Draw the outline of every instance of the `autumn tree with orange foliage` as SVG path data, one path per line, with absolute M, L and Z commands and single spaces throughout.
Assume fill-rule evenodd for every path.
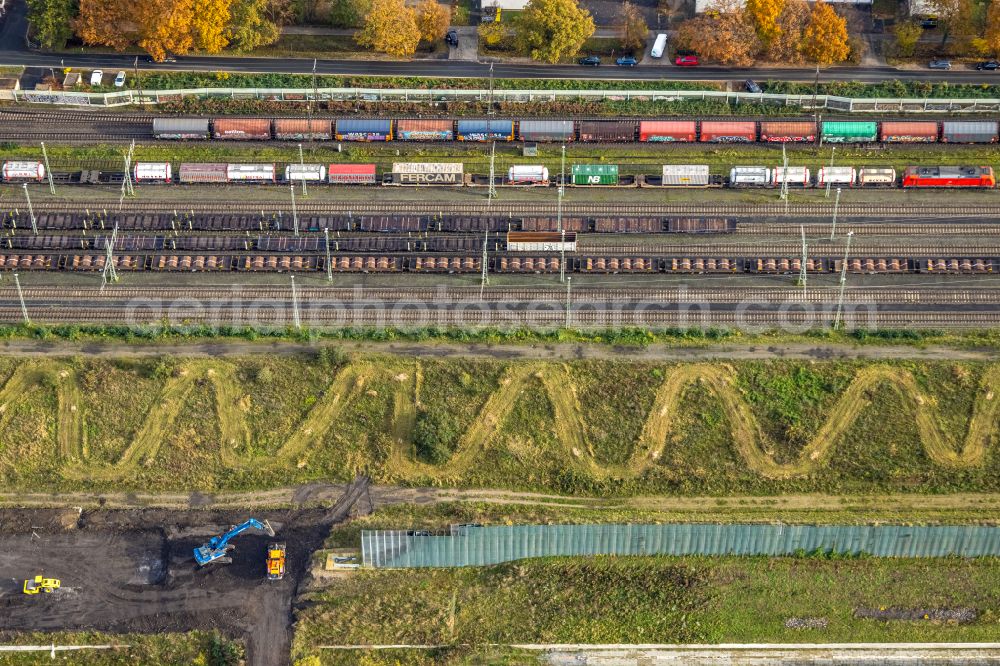
M 983 50 L 986 54 L 996 58 L 1000 53 L 1000 0 L 992 0 L 987 10 L 985 24 L 985 28 L 982 40 Z
M 192 24 L 194 9 L 194 0 L 144 0 L 142 15 L 140 21 L 140 32 L 138 45 L 145 50 L 156 60 L 162 61 L 168 53 L 179 54 L 189 53 L 193 45 Z
M 695 50 L 703 57 L 723 64 L 737 66 L 747 66 L 752 64 L 760 46 L 757 36 L 750 22 L 742 11 L 735 8 L 715 16 L 704 15 L 691 19 L 680 24 L 677 35 L 677 43 L 680 48 Z
M 422 0 L 416 9 L 416 19 L 421 39 L 427 42 L 433 42 L 444 38 L 451 21 L 450 10 L 435 0 Z
M 787 0 L 783 11 L 777 22 L 778 29 L 777 33 L 763 53 L 763 58 L 768 61 L 792 64 L 803 62 L 803 55 L 801 51 L 803 33 L 810 19 L 810 12 L 809 5 L 803 0 Z
M 777 37 L 781 30 L 779 20 L 785 8 L 785 0 L 747 0 L 745 8 L 746 15 L 752 23 L 759 39 L 764 48 L 768 48 L 773 40 Z
M 130 0 L 80 0 L 79 13 L 75 22 L 76 33 L 85 44 L 92 45 L 107 46 L 119 51 L 123 51 L 133 44 L 140 28 L 133 14 L 134 3 Z
M 635 51 L 641 51 L 644 47 L 648 38 L 649 30 L 646 18 L 637 5 L 627 0 L 623 3 L 621 10 L 621 24 L 619 30 L 622 46 L 627 49 L 631 49 Z
M 407 57 L 413 55 L 421 37 L 414 10 L 406 6 L 403 0 L 373 0 L 370 10 L 361 29 L 355 37 L 358 44 L 386 54 L 398 57 Z
M 811 62 L 821 65 L 828 65 L 846 60 L 850 53 L 846 19 L 838 15 L 832 7 L 822 0 L 818 0 L 812 10 L 809 23 L 804 31 L 802 49 L 803 55 Z

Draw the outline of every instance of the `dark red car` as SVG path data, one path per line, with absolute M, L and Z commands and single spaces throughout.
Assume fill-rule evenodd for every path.
M 688 54 L 686 55 L 677 55 L 675 58 L 675 66 L 697 66 L 700 64 L 698 55 Z

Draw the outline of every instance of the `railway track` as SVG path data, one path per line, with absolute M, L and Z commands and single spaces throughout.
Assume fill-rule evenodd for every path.
M 489 206 L 485 200 L 472 203 L 445 203 L 419 200 L 377 202 L 335 201 L 320 203 L 296 203 L 297 214 L 383 214 L 520 215 L 558 215 L 558 205 L 539 202 L 495 202 Z M 564 216 L 636 216 L 681 215 L 733 217 L 778 217 L 786 215 L 786 206 L 779 204 L 564 204 L 561 209 Z M 88 210 L 130 213 L 171 213 L 176 210 L 181 213 L 282 213 L 292 215 L 290 200 L 266 200 L 249 202 L 245 200 L 192 201 L 129 201 L 119 212 L 119 198 L 81 202 L 80 207 Z M 1000 217 L 1000 203 L 977 205 L 896 205 L 840 204 L 837 217 L 892 218 L 938 218 L 957 217 L 987 218 Z M 789 216 L 830 218 L 834 209 L 832 204 L 788 204 L 787 211 Z M 65 202 L 34 202 L 34 211 L 69 212 Z
M 578 242 L 578 252 L 598 252 L 612 254 L 672 254 L 722 256 L 730 255 L 764 257 L 768 256 L 797 257 L 802 253 L 801 243 L 728 243 L 721 239 L 715 244 L 688 244 L 653 242 L 649 243 L 607 244 Z M 854 242 L 851 246 L 851 256 L 941 257 L 945 255 L 987 257 L 1000 256 L 1000 246 L 956 246 L 944 245 L 926 246 L 861 244 Z M 834 243 L 822 243 L 813 238 L 808 246 L 808 257 L 842 257 L 844 253 L 844 239 L 841 234 Z
M 530 310 L 444 309 L 389 311 L 373 309 L 344 310 L 300 308 L 300 321 L 311 328 L 377 327 L 382 328 L 424 328 L 430 326 L 473 328 L 478 327 L 558 327 L 568 325 L 575 328 L 600 329 L 623 327 L 689 327 L 726 326 L 740 328 L 772 328 L 791 327 L 797 330 L 831 326 L 837 318 L 835 306 L 831 303 L 827 307 L 804 310 L 649 310 L 621 309 L 597 311 L 573 306 L 568 313 L 562 308 L 534 309 Z M 29 308 L 31 322 L 39 324 L 61 324 L 78 323 L 127 325 L 136 327 L 172 325 L 252 326 L 261 329 L 289 327 L 294 320 L 291 303 L 262 312 L 252 308 L 212 309 L 197 308 L 172 310 L 168 313 L 124 312 L 119 308 L 95 307 L 77 310 Z M 961 317 L 945 309 L 914 309 L 903 311 L 863 309 L 857 311 L 848 303 L 842 315 L 842 322 L 850 328 L 985 328 L 1000 325 L 1000 311 L 962 313 Z M 22 312 L 19 307 L 0 306 L 0 322 L 22 322 Z
M 311 301 L 320 304 L 373 303 L 421 303 L 441 305 L 490 302 L 495 303 L 526 303 L 547 302 L 561 304 L 565 299 L 565 288 L 559 285 L 522 287 L 489 287 L 481 298 L 479 287 L 298 287 L 297 296 L 302 303 Z M 99 287 L 24 286 L 23 293 L 26 301 L 41 304 L 50 303 L 70 306 L 111 301 L 119 303 L 162 301 L 208 303 L 229 303 L 249 300 L 281 302 L 291 299 L 290 288 L 281 286 L 235 285 L 229 287 L 135 286 L 110 285 L 102 292 Z M 804 289 L 792 287 L 737 287 L 691 288 L 685 287 L 597 288 L 584 286 L 572 290 L 572 302 L 649 303 L 824 303 L 837 296 L 840 288 L 833 286 Z M 848 287 L 845 291 L 845 299 L 851 303 L 977 306 L 1000 306 L 1000 288 L 974 288 Z M 18 297 L 15 287 L 3 285 L 0 289 L 0 301 L 15 302 Z

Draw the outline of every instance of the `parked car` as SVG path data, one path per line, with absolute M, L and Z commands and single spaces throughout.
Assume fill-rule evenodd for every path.
M 755 93 L 763 93 L 761 88 L 753 79 L 749 79 L 745 81 L 745 87 L 748 92 Z
M 932 29 L 936 28 L 938 24 L 938 20 L 936 16 L 929 16 L 922 19 L 920 26 L 925 29 Z
M 637 65 L 637 61 L 636 58 L 629 56 L 625 56 L 617 59 L 616 64 L 623 67 L 633 67 Z
M 941 59 L 936 59 L 929 62 L 928 66 L 930 69 L 951 70 L 951 64 L 949 60 Z
M 90 82 L 90 86 L 100 86 L 103 78 L 103 70 L 94 70 L 91 75 Z
M 119 71 L 115 78 L 114 83 L 114 87 L 123 87 L 125 83 L 126 77 L 126 71 Z
M 456 30 L 450 29 L 447 33 L 445 37 L 445 42 L 449 45 L 454 47 L 458 47 L 458 35 Z
M 700 64 L 698 55 L 689 54 L 691 55 L 677 55 L 675 58 L 675 66 L 697 66 Z
M 579 64 L 585 66 L 600 66 L 601 62 L 600 58 L 596 56 L 588 56 L 579 60 Z
M 976 65 L 976 70 L 987 70 L 992 71 L 1000 69 L 1000 63 L 996 60 L 990 60 L 981 62 Z

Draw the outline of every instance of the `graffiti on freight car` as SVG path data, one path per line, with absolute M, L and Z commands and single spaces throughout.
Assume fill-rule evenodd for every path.
M 558 363 L 519 363 L 509 365 L 468 429 L 460 436 L 455 453 L 444 464 L 434 465 L 417 460 L 412 439 L 421 398 L 422 369 L 419 363 L 354 360 L 334 371 L 329 384 L 285 441 L 265 455 L 252 453 L 257 447 L 243 407 L 245 396 L 234 365 L 219 360 L 186 362 L 164 382 L 154 403 L 115 462 L 100 461 L 91 456 L 87 442 L 85 401 L 73 363 L 50 361 L 19 364 L 0 390 L 0 434 L 8 427 L 21 402 L 41 391 L 56 391 L 56 444 L 63 474 L 70 478 L 111 480 L 131 475 L 141 466 L 153 465 L 195 387 L 210 386 L 215 404 L 220 462 L 228 468 L 281 468 L 304 464 L 310 453 L 324 446 L 336 446 L 331 438 L 361 395 L 372 395 L 369 385 L 378 381 L 392 388 L 382 396 L 391 446 L 383 460 L 377 462 L 402 479 L 457 479 L 501 440 L 504 425 L 528 388 L 539 387 L 547 394 L 553 426 L 565 465 L 596 479 L 638 477 L 658 463 L 668 445 L 687 390 L 696 384 L 708 391 L 723 407 L 733 448 L 754 472 L 770 479 L 789 479 L 815 472 L 869 404 L 869 393 L 877 387 L 892 391 L 913 416 L 924 449 L 931 463 L 951 470 L 983 464 L 1000 412 L 1000 364 L 984 371 L 963 442 L 942 422 L 935 397 L 925 393 L 908 369 L 883 364 L 860 369 L 829 411 L 825 422 L 792 462 L 778 463 L 768 451 L 771 447 L 749 404 L 733 384 L 735 369 L 724 364 L 692 364 L 667 367 L 628 461 L 617 466 L 600 461 L 588 439 L 589 425 L 579 402 L 571 368 Z M 0 446 L 0 471 L 16 469 L 15 450 Z

